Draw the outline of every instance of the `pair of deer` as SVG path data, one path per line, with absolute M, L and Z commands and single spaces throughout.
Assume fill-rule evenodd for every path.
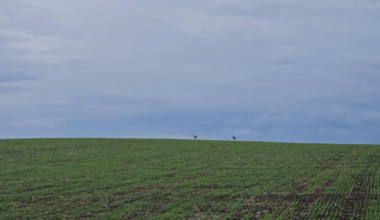
M 236 140 L 236 136 L 232 135 L 233 140 Z M 193 135 L 194 139 L 195 139 L 199 138 L 195 135 Z

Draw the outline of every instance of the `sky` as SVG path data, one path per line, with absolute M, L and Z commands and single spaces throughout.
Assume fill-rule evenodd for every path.
M 191 139 L 193 134 L 198 135 L 199 139 L 218 140 L 232 140 L 231 135 L 236 135 L 238 140 L 245 141 L 302 142 L 325 143 L 359 143 L 380 144 L 380 0 L 328 0 L 312 1 L 290 0 L 195 0 L 188 1 L 168 0 L 157 1 L 139 0 L 70 0 L 62 1 L 40 0 L 0 0 L 0 138 L 83 137 L 136 138 L 158 138 Z

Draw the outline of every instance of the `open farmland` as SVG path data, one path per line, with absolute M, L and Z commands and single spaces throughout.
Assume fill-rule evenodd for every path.
M 333 145 L 220 141 L 176 140 L 107 139 L 35 139 L 31 140 L 0 140 L 0 219 L 276 219 L 379 219 L 379 176 L 380 146 L 370 145 Z

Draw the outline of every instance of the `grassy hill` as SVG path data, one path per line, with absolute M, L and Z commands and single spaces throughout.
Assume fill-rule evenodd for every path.
M 310 144 L 271 143 L 228 141 L 116 139 L 115 139 L 28 139 L 24 140 L 0 140 L 0 219 L 212 219 L 347 219 L 379 219 L 379 176 L 380 146 L 372 145 L 332 145 Z

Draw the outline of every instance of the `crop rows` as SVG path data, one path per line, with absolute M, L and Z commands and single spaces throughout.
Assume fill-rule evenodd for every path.
M 333 145 L 220 141 L 176 140 L 99 139 L 98 139 L 36 139 L 32 140 L 0 140 L 0 219 L 213 219 L 371 219 L 379 219 L 380 146 L 370 145 Z

